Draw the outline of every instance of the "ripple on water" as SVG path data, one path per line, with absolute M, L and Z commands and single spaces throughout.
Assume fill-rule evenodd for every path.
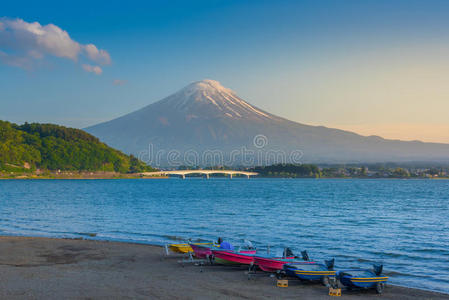
M 323 259 L 335 257 L 339 268 L 358 267 L 368 268 L 374 263 L 383 263 L 392 283 L 441 291 L 449 293 L 449 269 L 447 262 L 449 255 L 449 217 L 449 181 L 417 180 L 286 180 L 282 179 L 184 180 L 170 179 L 161 181 L 143 180 L 110 181 L 106 180 L 86 181 L 71 180 L 61 181 L 0 181 L 0 233 L 7 234 L 60 237 L 74 237 L 83 235 L 88 238 L 161 244 L 168 242 L 177 242 L 189 239 L 211 241 L 221 236 L 237 244 L 246 238 L 254 241 L 258 248 L 265 250 L 268 244 L 273 252 L 288 246 L 298 253 L 302 250 L 308 250 L 312 258 Z

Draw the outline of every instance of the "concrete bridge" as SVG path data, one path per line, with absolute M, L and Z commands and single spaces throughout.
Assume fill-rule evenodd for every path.
M 215 174 L 221 174 L 228 175 L 232 179 L 233 175 L 243 175 L 247 177 L 249 180 L 250 176 L 255 176 L 259 174 L 255 172 L 238 171 L 234 170 L 174 170 L 172 171 L 167 171 L 147 172 L 141 173 L 142 175 L 147 176 L 163 176 L 176 175 L 181 177 L 185 180 L 186 175 L 193 174 L 199 174 L 206 175 L 206 178 L 209 179 L 210 175 Z

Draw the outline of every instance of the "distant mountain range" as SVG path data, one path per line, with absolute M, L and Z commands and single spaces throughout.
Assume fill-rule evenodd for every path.
M 125 152 L 133 154 L 153 165 L 160 166 L 201 165 L 262 165 L 283 162 L 338 163 L 408 162 L 413 161 L 436 162 L 449 162 L 449 144 L 427 143 L 416 141 L 387 140 L 377 136 L 362 136 L 352 132 L 318 126 L 311 126 L 291 121 L 267 112 L 252 105 L 242 99 L 233 91 L 222 86 L 219 82 L 212 80 L 204 80 L 190 84 L 176 93 L 136 111 L 115 119 L 84 129 L 108 144 Z

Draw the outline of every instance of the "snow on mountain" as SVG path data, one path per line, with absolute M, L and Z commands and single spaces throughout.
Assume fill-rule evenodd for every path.
M 206 164 L 245 165 L 268 164 L 278 162 L 304 162 L 327 163 L 424 161 L 449 161 L 449 145 L 443 144 L 388 140 L 378 137 L 365 137 L 351 132 L 319 126 L 310 126 L 287 120 L 264 111 L 244 101 L 232 90 L 222 86 L 218 81 L 208 79 L 192 83 L 175 93 L 161 100 L 136 111 L 113 120 L 86 128 L 86 131 L 98 137 L 108 144 L 125 152 L 134 154 L 156 166 L 175 166 L 172 161 L 176 160 L 178 165 L 185 164 L 208 165 Z
M 230 89 L 223 87 L 218 81 L 208 79 L 196 82 L 195 82 L 187 86 L 171 96 L 161 101 L 177 110 L 187 112 L 198 113 L 198 110 L 207 112 L 214 111 L 214 117 L 221 116 L 231 118 L 262 118 L 273 119 L 270 115 L 255 107 L 249 104 L 237 96 L 235 92 Z

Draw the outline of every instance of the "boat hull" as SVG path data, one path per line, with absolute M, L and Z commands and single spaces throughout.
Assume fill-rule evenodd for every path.
M 276 272 L 283 269 L 283 266 L 288 263 L 295 262 L 296 262 L 294 257 L 281 259 L 279 258 L 275 258 L 261 257 L 255 256 L 254 259 L 254 264 L 258 266 L 262 271 L 269 272 Z M 307 262 L 310 263 L 315 263 L 313 262 Z
M 344 286 L 354 288 L 365 288 L 363 289 L 372 288 L 376 288 L 376 286 L 380 283 L 386 283 L 388 279 L 388 277 L 354 277 L 346 275 L 340 277 L 340 281 Z
M 189 244 L 171 244 L 167 247 L 173 252 L 180 253 L 186 253 L 193 252 L 193 250 Z
M 290 266 L 287 264 L 284 265 L 284 269 L 287 275 L 292 277 L 296 277 L 302 280 L 313 281 L 322 280 L 326 277 L 336 277 L 336 271 L 328 270 L 325 265 L 317 264 L 309 264 L 303 262 L 295 265 L 295 267 Z M 308 270 L 307 265 L 313 265 L 315 270 Z M 300 268 L 302 264 L 305 268 Z
M 214 264 L 225 265 L 240 265 L 240 263 L 227 260 L 216 257 L 214 257 Z
M 194 252 L 193 248 L 190 246 L 193 244 L 189 244 L 185 243 L 186 244 L 169 244 L 168 247 L 172 252 L 181 253 L 186 254 L 184 253 Z M 207 246 L 208 247 L 213 246 L 213 243 L 194 243 L 193 245 L 203 246 Z
M 376 276 L 373 272 L 372 276 L 353 276 L 349 274 L 344 274 L 345 270 L 338 273 L 340 281 L 344 286 L 352 288 L 361 288 L 365 289 L 374 288 L 380 283 L 386 283 L 388 279 L 388 277 L 384 276 Z
M 212 250 L 212 252 L 215 258 L 216 263 L 218 261 L 217 260 L 224 264 L 228 264 L 249 265 L 253 263 L 254 261 L 254 255 L 256 252 L 256 250 L 244 250 L 239 252 L 235 252 L 231 250 Z
M 193 253 L 194 251 L 194 256 L 197 258 L 203 259 L 208 257 L 212 255 L 212 249 L 211 251 L 212 244 L 189 244 L 192 249 Z

